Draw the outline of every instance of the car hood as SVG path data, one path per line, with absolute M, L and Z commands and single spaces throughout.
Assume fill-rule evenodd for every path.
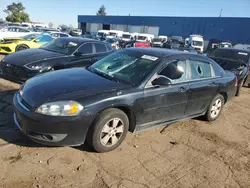
M 16 52 L 5 57 L 4 60 L 6 63 L 15 65 L 20 66 L 27 65 L 25 64 L 31 63 L 37 61 L 44 60 L 48 60 L 52 58 L 56 58 L 61 57 L 66 55 L 64 54 L 62 54 L 45 50 L 41 49 L 26 49 L 28 50 L 24 50 Z
M 129 86 L 113 81 L 109 80 L 93 73 L 83 68 L 74 68 L 70 69 L 61 70 L 53 72 L 46 73 L 32 78 L 25 83 L 21 88 L 22 92 L 22 97 L 26 103 L 32 107 L 32 108 L 36 108 L 45 103 L 54 101 L 63 100 L 76 100 L 81 99 L 87 96 L 93 95 L 106 92 L 113 91 L 120 88 L 121 89 Z

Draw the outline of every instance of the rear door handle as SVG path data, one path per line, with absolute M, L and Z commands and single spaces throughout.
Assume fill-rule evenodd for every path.
M 187 89 L 184 87 L 180 87 L 178 91 L 181 92 L 185 92 Z

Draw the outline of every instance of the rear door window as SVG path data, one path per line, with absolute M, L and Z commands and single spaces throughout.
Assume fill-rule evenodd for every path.
M 85 54 L 92 54 L 93 53 L 92 44 L 93 43 L 86 43 L 82 45 L 78 50 L 80 53 Z
M 101 43 L 95 43 L 94 46 L 95 44 L 96 53 L 100 53 L 108 51 L 107 50 L 105 44 Z
M 190 60 L 189 63 L 190 64 L 191 80 L 199 79 L 208 78 L 212 77 L 212 73 L 210 64 L 206 62 L 194 60 Z

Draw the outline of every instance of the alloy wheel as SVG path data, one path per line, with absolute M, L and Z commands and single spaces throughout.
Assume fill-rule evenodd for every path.
M 118 143 L 118 142 L 121 138 L 124 131 L 124 124 L 120 118 L 114 118 L 105 124 L 101 132 L 100 136 L 101 144 L 106 147 L 110 147 L 113 146 Z
M 222 102 L 221 99 L 216 99 L 218 100 L 215 100 L 212 106 L 211 111 L 210 110 L 211 116 L 212 118 L 216 118 L 219 114 L 221 110 L 222 106 Z

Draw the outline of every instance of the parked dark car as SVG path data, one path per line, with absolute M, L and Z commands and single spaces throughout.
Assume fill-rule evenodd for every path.
M 76 67 L 85 67 L 92 64 L 103 57 L 113 52 L 113 49 L 110 44 L 95 40 L 89 39 L 70 37 L 64 37 L 62 38 L 58 38 L 48 43 L 37 49 L 31 49 L 20 51 L 4 57 L 4 58 L 0 63 L 0 77 L 19 83 L 23 83 L 30 78 L 39 74 L 60 69 Z
M 172 49 L 176 49 L 182 47 L 184 47 L 185 43 L 184 44 L 184 39 L 180 36 L 174 36 L 170 37 L 168 41 L 163 44 L 164 49 L 165 48 Z
M 231 71 L 236 74 L 238 81 L 238 85 L 237 89 L 236 96 L 240 95 L 241 88 L 243 85 L 250 86 L 250 79 L 249 75 L 250 75 L 249 71 L 250 63 L 250 51 L 233 48 L 219 48 L 209 53 L 209 57 L 216 61 L 224 70 L 228 70 Z
M 119 146 L 124 139 L 128 130 L 132 132 L 160 126 L 165 126 L 171 123 L 195 117 L 204 115 L 208 121 L 212 121 L 218 118 L 225 103 L 234 96 L 236 89 L 236 78 L 233 73 L 224 71 L 221 67 L 212 60 L 206 57 L 193 54 L 163 49 L 152 49 L 129 48 L 114 53 L 100 60 L 87 68 L 76 68 L 56 71 L 37 76 L 27 81 L 15 95 L 13 100 L 14 108 L 14 119 L 17 126 L 31 139 L 42 144 L 63 146 L 68 145 L 80 145 L 86 141 L 98 152 L 108 152 Z

